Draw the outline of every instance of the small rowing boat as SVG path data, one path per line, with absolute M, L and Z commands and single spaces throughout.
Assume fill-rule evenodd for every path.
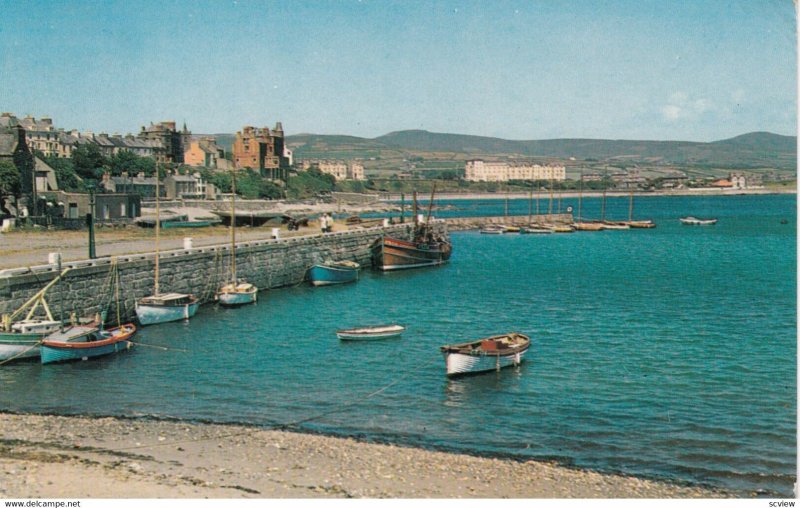
M 136 333 L 136 327 L 132 324 L 127 324 L 106 330 L 100 330 L 96 325 L 80 325 L 67 327 L 62 331 L 58 331 L 43 339 L 41 347 L 41 364 L 58 362 L 76 360 L 87 360 L 88 358 L 106 355 L 125 350 L 133 346 L 128 340 Z
M 715 225 L 718 219 L 715 218 L 711 219 L 702 219 L 691 216 L 687 216 L 689 217 L 684 217 L 679 219 L 682 224 L 687 225 Z
M 480 232 L 482 234 L 494 234 L 496 235 L 503 234 L 507 231 L 505 227 L 501 225 L 490 225 L 481 229 Z
M 336 333 L 338 338 L 342 340 L 373 340 L 399 337 L 406 328 L 401 325 L 394 324 L 390 325 L 381 325 L 339 330 Z
M 549 228 L 540 227 L 532 226 L 524 226 L 520 228 L 520 234 L 552 234 L 553 230 Z
M 519 333 L 512 332 L 506 334 L 489 337 L 470 342 L 458 344 L 441 346 L 440 349 L 444 356 L 448 376 L 453 376 L 498 370 L 505 367 L 519 365 L 530 345 L 530 337 Z

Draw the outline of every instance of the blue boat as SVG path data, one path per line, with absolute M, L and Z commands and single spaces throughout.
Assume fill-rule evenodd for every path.
M 350 261 L 344 261 L 340 262 L 328 263 L 315 265 L 310 268 L 308 274 L 308 278 L 312 285 L 316 286 L 320 286 L 353 282 L 357 280 L 360 267 L 358 263 Z
M 41 363 L 45 364 L 57 362 L 77 360 L 85 360 L 89 358 L 111 354 L 128 349 L 132 345 L 129 339 L 136 333 L 136 327 L 132 324 L 126 324 L 119 327 L 101 331 L 97 325 L 89 325 L 71 326 L 62 331 L 55 332 L 42 341 L 41 350 Z
M 156 324 L 189 319 L 195 314 L 199 305 L 197 298 L 190 294 L 170 293 L 147 297 L 141 299 L 136 302 L 136 314 L 140 324 L 145 325 Z

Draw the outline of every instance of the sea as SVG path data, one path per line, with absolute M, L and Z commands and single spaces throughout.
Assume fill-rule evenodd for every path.
M 240 424 L 355 437 L 362 440 L 517 459 L 553 461 L 566 466 L 722 489 L 738 496 L 792 496 L 797 471 L 797 204 L 795 195 L 744 195 L 740 196 L 636 197 L 634 217 L 656 221 L 656 229 L 541 235 L 481 235 L 478 231 L 452 232 L 453 256 L 445 266 L 385 274 L 365 269 L 355 284 L 320 288 L 304 285 L 262 292 L 256 305 L 233 309 L 204 305 L 192 320 L 143 328 L 135 339 L 141 345 L 121 354 L 84 362 L 42 366 L 30 361 L 0 367 L 0 410 L 27 413 L 136 417 Z M 533 344 L 521 366 L 471 377 L 447 379 L 439 346 L 511 331 L 529 334 Z M 437 201 L 434 216 L 524 215 L 537 206 L 531 199 L 504 200 Z M 353 343 L 337 340 L 336 329 L 395 322 L 408 327 L 400 339 Z M 608 198 L 603 211 L 600 198 L 584 198 L 580 204 L 583 218 L 628 219 L 629 198 Z M 554 201 L 542 195 L 539 210 L 578 209 L 577 199 Z M 690 215 L 720 219 L 715 226 L 683 226 L 677 218 Z

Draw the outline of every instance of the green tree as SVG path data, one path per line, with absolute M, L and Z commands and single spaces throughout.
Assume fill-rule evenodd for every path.
M 53 155 L 42 158 L 54 170 L 59 189 L 70 192 L 81 192 L 85 190 L 82 181 L 76 172 L 72 160 L 67 158 L 60 158 Z
M 4 159 L 0 161 L 0 210 L 5 216 L 10 216 L 11 212 L 6 208 L 5 203 L 6 198 L 13 198 L 15 208 L 17 208 L 18 201 L 21 196 L 21 189 L 20 172 L 11 160 Z
M 72 161 L 74 165 L 76 173 L 82 178 L 86 180 L 100 180 L 104 171 L 108 167 L 108 162 L 106 158 L 101 152 L 97 145 L 87 143 L 80 145 L 73 150 L 72 155 Z
M 115 176 L 120 176 L 122 172 L 126 172 L 131 176 L 135 176 L 140 173 L 144 173 L 146 177 L 153 175 L 155 171 L 155 160 L 149 157 L 143 157 L 129 151 L 121 151 L 108 158 L 107 162 L 111 174 Z

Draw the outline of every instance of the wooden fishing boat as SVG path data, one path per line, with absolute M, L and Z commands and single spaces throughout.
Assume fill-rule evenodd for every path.
M 189 319 L 195 314 L 200 302 L 193 294 L 172 293 L 160 294 L 159 278 L 160 254 L 159 243 L 161 224 L 160 218 L 158 164 L 156 164 L 156 194 L 155 246 L 156 250 L 154 261 L 154 290 L 153 295 L 144 297 L 135 302 L 135 311 L 140 325 L 147 325 Z
M 502 226 L 505 232 L 508 233 L 519 233 L 521 228 L 519 226 L 515 226 L 511 225 L 512 226 L 504 225 L 506 226 Z
M 679 219 L 682 224 L 687 225 L 715 225 L 718 219 L 714 218 L 710 219 L 705 219 L 697 218 L 692 216 L 688 216 Z
M 406 241 L 382 235 L 373 245 L 372 252 L 373 265 L 380 270 L 387 271 L 435 266 L 440 265 L 448 261 L 451 254 L 451 244 L 443 240 L 428 240 Z
M 360 267 L 358 263 L 351 261 L 341 261 L 339 262 L 329 262 L 312 266 L 308 272 L 308 278 L 311 284 L 315 286 L 322 286 L 347 283 L 357 281 Z
M 232 307 L 239 306 L 256 302 L 258 289 L 256 286 L 243 280 L 237 279 L 236 258 L 236 242 L 235 238 L 236 224 L 236 220 L 230 220 L 230 236 L 231 242 L 230 253 L 231 261 L 230 265 L 231 269 L 229 282 L 218 290 L 215 296 L 221 305 Z M 231 171 L 232 190 L 231 197 L 231 218 L 236 216 L 235 204 L 236 190 L 235 181 L 236 183 L 235 172 Z
M 100 330 L 96 325 L 85 325 L 71 326 L 48 335 L 42 342 L 41 349 L 41 363 L 45 364 L 57 362 L 77 360 L 87 360 L 88 358 L 106 355 L 125 350 L 133 346 L 129 340 L 136 332 L 136 327 L 132 324 L 127 324 L 106 330 Z
M 573 233 L 575 230 L 572 226 L 568 225 L 553 225 L 548 227 L 554 232 L 552 233 Z
M 392 324 L 390 325 L 379 325 L 340 330 L 336 332 L 338 338 L 342 340 L 348 340 L 352 341 L 359 340 L 375 340 L 399 337 L 405 329 L 403 325 Z
M 506 334 L 494 336 L 464 343 L 441 346 L 440 349 L 444 356 L 447 376 L 454 376 L 491 371 L 497 371 L 505 367 L 519 365 L 530 346 L 530 338 L 520 333 L 512 332 Z

